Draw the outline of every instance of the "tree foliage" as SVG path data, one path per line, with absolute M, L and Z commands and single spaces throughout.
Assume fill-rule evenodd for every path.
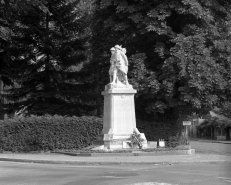
M 155 1 L 145 0 L 140 1 L 134 0 L 97 0 L 98 7 L 96 27 L 98 28 L 95 33 L 97 42 L 95 48 L 102 53 L 108 50 L 115 44 L 121 44 L 125 47 L 127 47 L 130 64 L 129 69 L 130 81 L 138 91 L 136 98 L 136 107 L 138 116 L 147 116 L 151 119 L 156 118 L 178 119 L 180 115 L 190 114 L 193 111 L 206 111 L 227 100 L 230 96 L 231 79 L 230 46 L 230 25 L 231 21 L 230 2 L 221 0 L 168 0 L 164 1 L 156 0 Z M 102 55 L 98 60 L 102 62 L 107 60 Z M 103 39 L 98 37 L 104 35 Z
M 90 97 L 86 97 L 89 88 L 88 84 L 85 80 L 85 73 L 82 69 L 87 58 L 88 37 L 85 33 L 86 29 L 84 19 L 84 13 L 80 14 L 78 10 L 78 0 L 69 1 L 67 0 L 58 0 L 52 1 L 46 0 L 44 1 L 37 1 L 43 5 L 38 6 L 35 1 L 25 1 L 16 8 L 11 10 L 14 15 L 13 21 L 9 26 L 11 30 L 10 41 L 7 48 L 3 48 L 8 58 L 7 66 L 2 76 L 6 77 L 12 80 L 15 85 L 14 88 L 11 88 L 6 98 L 11 102 L 8 108 L 13 111 L 23 109 L 29 114 L 33 114 L 42 115 L 47 113 L 51 114 L 70 115 L 81 115 L 88 111 L 92 111 L 92 106 L 90 101 Z M 24 6 L 24 12 L 19 8 Z
M 108 72 L 109 68 L 110 48 L 116 44 L 126 47 L 129 60 L 129 82 L 139 91 L 136 95 L 136 112 L 138 117 L 150 119 L 184 119 L 184 115 L 194 112 L 201 112 L 210 110 L 215 106 L 221 107 L 224 102 L 230 101 L 231 84 L 230 61 L 231 41 L 230 43 L 231 21 L 230 2 L 225 0 L 138 0 L 53 0 L 2 0 L 0 10 L 1 17 L 0 22 L 0 54 L 1 62 L 0 75 L 5 84 L 18 84 L 19 86 L 12 89 L 8 98 L 13 102 L 11 109 L 18 110 L 24 107 L 29 110 L 28 114 L 42 114 L 47 113 L 51 114 L 74 115 L 91 114 L 96 108 L 98 115 L 102 115 L 102 107 L 103 103 L 101 93 L 104 87 L 109 81 Z M 86 39 L 90 36 L 91 40 Z

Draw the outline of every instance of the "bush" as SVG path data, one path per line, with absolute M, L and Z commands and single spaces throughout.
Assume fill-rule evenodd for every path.
M 149 122 L 145 121 L 137 120 L 137 127 L 138 129 L 141 133 L 145 133 L 146 139 L 149 141 L 159 141 L 159 139 L 164 139 L 166 142 L 166 147 L 170 148 L 174 148 L 179 145 L 182 144 L 180 132 L 181 132 L 181 128 L 178 128 L 177 125 L 171 122 L 163 122 L 165 123 L 159 122 Z
M 78 149 L 90 145 L 97 135 L 99 135 L 102 129 L 102 119 L 95 117 L 72 117 L 52 116 L 47 115 L 43 116 L 35 116 L 19 118 L 8 119 L 0 121 L 0 150 L 5 151 L 21 152 L 36 151 L 44 151 L 58 149 Z
M 77 150 L 90 145 L 95 140 L 96 136 L 100 134 L 103 126 L 101 118 L 93 117 L 72 117 L 52 116 L 46 115 L 44 116 L 18 117 L 0 121 L 0 151 L 25 152 L 33 151 L 72 150 Z M 158 141 L 159 139 L 163 139 L 167 140 L 176 134 L 178 130 L 173 124 L 167 123 L 145 122 L 146 121 L 137 120 L 137 127 L 140 132 L 145 134 L 148 141 Z M 174 139 L 172 139 L 172 145 L 170 141 L 169 147 L 170 146 L 174 145 Z
M 178 134 L 179 133 L 179 129 L 176 125 L 176 124 L 169 122 L 163 122 L 165 123 L 157 122 L 149 122 L 145 121 L 137 120 L 137 126 L 138 130 L 142 133 L 145 133 L 146 139 L 149 141 L 157 141 L 160 139 L 169 140 L 169 138 Z

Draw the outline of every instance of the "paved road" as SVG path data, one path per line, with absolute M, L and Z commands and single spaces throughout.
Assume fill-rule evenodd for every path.
M 0 185 L 119 185 L 117 184 L 124 185 L 231 185 L 231 163 L 202 163 L 166 165 L 133 165 L 99 166 L 80 166 L 56 164 L 44 164 L 24 163 L 4 162 L 0 162 Z
M 231 144 L 216 143 L 208 142 L 191 141 L 190 140 L 190 144 L 192 148 L 196 150 L 196 153 L 207 153 L 220 154 L 231 155 Z

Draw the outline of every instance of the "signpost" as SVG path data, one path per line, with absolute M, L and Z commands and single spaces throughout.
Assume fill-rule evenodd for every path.
M 192 125 L 191 124 L 191 122 L 189 121 L 183 121 L 183 125 L 186 126 Z
M 191 121 L 183 121 L 183 125 L 185 128 L 185 135 L 187 140 L 186 143 L 187 145 L 189 143 L 188 138 L 187 126 L 190 126 L 191 125 Z

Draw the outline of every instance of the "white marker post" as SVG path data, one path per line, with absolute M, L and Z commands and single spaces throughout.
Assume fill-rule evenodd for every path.
M 187 145 L 189 143 L 188 138 L 187 126 L 190 126 L 191 124 L 191 122 L 189 121 L 183 121 L 183 125 L 185 128 L 185 135 L 187 140 L 186 143 Z

